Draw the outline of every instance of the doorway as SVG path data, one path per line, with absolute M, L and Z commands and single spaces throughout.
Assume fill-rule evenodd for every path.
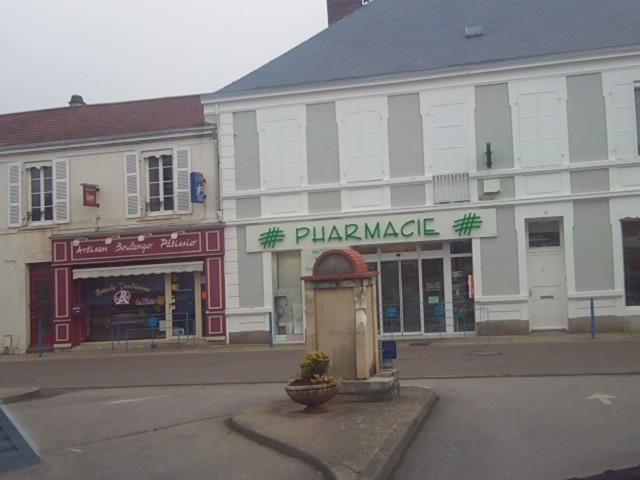
M 49 348 L 53 346 L 55 342 L 54 320 L 54 272 L 50 265 L 36 264 L 30 266 L 30 348 L 38 348 L 40 344 L 44 348 Z
M 568 307 L 564 255 L 562 244 L 561 224 L 559 220 L 544 221 L 529 221 L 528 226 L 528 247 L 527 260 L 529 291 L 529 314 L 530 330 L 567 330 Z

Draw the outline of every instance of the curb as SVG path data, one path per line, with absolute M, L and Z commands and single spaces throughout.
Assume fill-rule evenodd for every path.
M 0 388 L 0 405 L 5 404 L 14 403 L 35 397 L 40 394 L 40 388 L 36 387 L 30 387 L 28 388 L 8 388 L 4 389 Z
M 424 395 L 419 409 L 411 417 L 399 419 L 389 426 L 390 433 L 386 436 L 360 472 L 350 468 L 348 461 L 336 461 L 335 457 L 322 451 L 308 449 L 303 445 L 295 445 L 291 442 L 278 438 L 277 434 L 268 431 L 268 426 L 262 425 L 257 422 L 243 420 L 242 412 L 229 418 L 227 422 L 230 427 L 248 438 L 280 452 L 299 459 L 314 467 L 323 474 L 325 478 L 332 480 L 382 480 L 388 478 L 427 417 L 431 409 L 437 400 L 437 395 L 430 388 L 412 387 L 402 387 L 401 391 L 413 390 L 420 391 L 420 395 Z M 280 406 L 289 404 L 289 401 L 276 401 L 263 407 L 273 411 L 280 410 Z M 397 400 L 390 400 L 386 402 L 372 402 L 383 405 Z M 353 405 L 360 402 L 347 402 Z

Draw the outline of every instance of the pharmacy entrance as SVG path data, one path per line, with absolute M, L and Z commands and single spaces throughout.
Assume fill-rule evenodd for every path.
M 377 270 L 380 275 L 378 286 L 380 329 L 382 335 L 405 335 L 444 334 L 460 332 L 471 332 L 475 330 L 475 317 L 471 239 L 448 242 L 433 242 L 421 244 L 398 244 L 376 247 L 353 247 L 364 255 L 370 270 Z

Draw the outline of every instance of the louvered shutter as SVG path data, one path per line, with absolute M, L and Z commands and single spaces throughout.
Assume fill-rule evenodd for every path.
M 54 190 L 54 197 L 55 201 L 54 210 L 54 222 L 59 223 L 69 223 L 70 219 L 69 190 L 69 178 L 68 159 L 56 159 L 53 164 Z
M 175 164 L 176 168 L 175 180 L 175 204 L 176 212 L 182 214 L 191 213 L 190 188 L 190 173 L 191 169 L 190 160 L 190 149 L 175 149 L 175 156 L 176 160 Z
M 267 188 L 297 187 L 301 185 L 301 176 L 300 169 L 301 163 L 299 122 L 295 119 L 279 119 L 265 122 L 263 130 L 264 150 L 265 159 L 264 163 L 266 168 L 264 179 Z
M 21 200 L 22 196 L 21 181 L 21 168 L 19 163 L 12 163 L 8 165 L 8 221 L 10 227 L 19 227 L 22 223 L 22 204 Z
M 347 182 L 354 182 L 383 179 L 383 171 L 381 117 L 379 110 L 366 110 L 368 111 L 346 112 L 343 124 L 344 128 L 345 147 L 344 172 Z
M 466 144 L 466 107 L 464 102 L 432 106 L 431 111 L 433 158 L 433 175 L 439 175 L 461 173 L 468 173 L 468 158 Z
M 138 153 L 132 152 L 125 155 L 125 174 L 126 218 L 135 218 L 140 216 L 140 195 Z
M 560 120 L 558 95 L 556 91 L 521 93 L 518 98 L 520 153 L 521 164 L 522 168 L 532 168 L 561 165 L 562 161 L 562 148 L 560 132 Z
M 630 82 L 613 85 L 612 90 L 614 129 L 614 155 L 616 159 L 635 158 L 638 151 L 635 110 L 635 103 L 633 83 Z
M 285 187 L 296 187 L 301 185 L 300 165 L 301 161 L 300 154 L 300 145 L 299 124 L 296 119 L 286 119 L 281 122 L 280 128 L 281 136 L 281 158 L 283 185 Z

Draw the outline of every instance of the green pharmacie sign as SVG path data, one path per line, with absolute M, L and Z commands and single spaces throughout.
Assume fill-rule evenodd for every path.
M 284 250 L 324 246 L 331 248 L 350 245 L 397 243 L 411 241 L 446 240 L 452 239 L 496 236 L 496 226 L 495 209 L 476 209 L 468 211 L 441 212 L 437 214 L 421 216 L 402 215 L 301 223 L 275 223 L 247 227 L 247 251 Z

